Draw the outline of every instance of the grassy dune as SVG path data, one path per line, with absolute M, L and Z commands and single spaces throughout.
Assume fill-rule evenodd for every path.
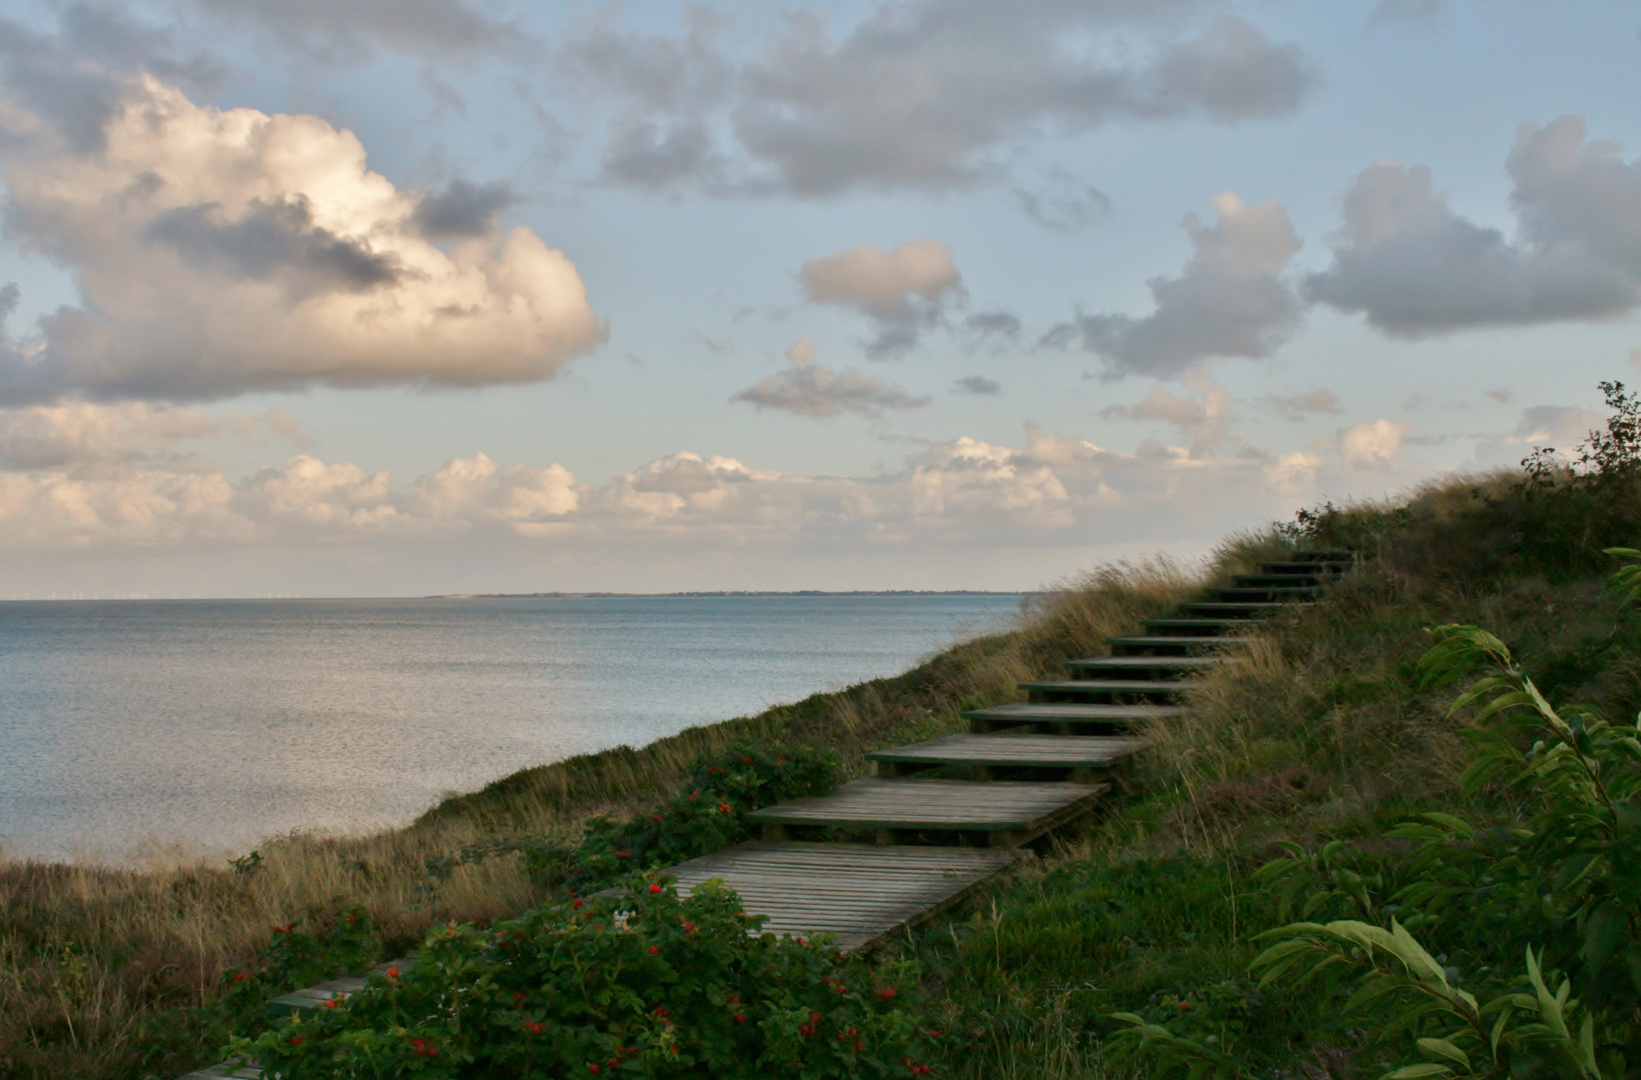
M 0 1076 L 68 1078 L 174 1076 L 210 1056 L 216 1035 L 185 1010 L 217 996 L 220 972 L 253 956 L 268 943 L 271 927 L 359 902 L 371 912 L 392 952 L 418 942 L 429 926 L 449 920 L 481 922 L 523 910 L 543 898 L 514 857 L 458 865 L 442 881 L 428 872 L 428 861 L 457 858 L 468 846 L 523 835 L 570 838 L 593 813 L 627 816 L 676 786 L 691 761 L 747 737 L 836 748 L 851 771 L 863 771 L 862 753 L 872 747 L 960 729 L 961 710 L 1011 696 L 1015 682 L 1054 673 L 1061 659 L 1097 650 L 1104 639 L 1167 607 L 1199 586 L 1198 576 L 1160 562 L 1107 567 L 1034 598 L 1011 631 L 963 642 L 899 676 L 871 681 L 743 718 L 691 729 L 641 748 L 621 748 L 529 769 L 438 805 L 404 828 L 358 837 L 283 836 L 259 846 L 254 874 L 219 865 L 158 866 L 142 870 L 25 862 L 0 863 Z M 1230 573 L 1258 554 L 1250 548 L 1246 557 L 1227 553 L 1218 572 Z
M 1105 653 L 1105 642 L 1207 585 L 1305 544 L 1350 545 L 1373 558 L 1321 601 L 1274 618 L 1246 659 L 1209 674 L 1188 720 L 1151 731 L 1128 788 L 1093 831 L 886 950 L 923 971 L 926 1009 L 955 1035 L 948 1076 L 1059 1078 L 1152 1075 L 1146 1067 L 1116 1062 L 1107 1053 L 1112 1011 L 1169 1008 L 1281 1075 L 1354 1076 L 1357 1048 L 1331 1028 L 1316 996 L 1257 990 L 1246 975 L 1254 933 L 1285 920 L 1281 905 L 1249 877 L 1283 842 L 1371 836 L 1415 809 L 1452 809 L 1485 819 L 1507 808 L 1458 793 L 1463 725 L 1445 714 L 1448 696 L 1419 690 L 1414 670 L 1431 625 L 1472 621 L 1495 629 L 1551 698 L 1592 702 L 1624 717 L 1641 707 L 1641 631 L 1604 591 L 1602 545 L 1641 539 L 1641 499 L 1548 497 L 1505 475 L 1435 483 L 1398 502 L 1325 510 L 1288 529 L 1233 536 L 1195 572 L 1163 561 L 1107 566 L 1035 598 L 1010 631 L 961 643 L 905 673 L 660 740 L 529 769 L 438 805 L 406 828 L 347 839 L 292 835 L 262 845 L 255 873 L 204 865 L 128 870 L 16 862 L 0 865 L 0 1077 L 171 1077 L 208 1059 L 218 1036 L 200 1006 L 218 994 L 218 974 L 265 946 L 272 926 L 356 902 L 368 907 L 393 952 L 442 920 L 483 921 L 525 909 L 542 897 L 513 856 L 455 865 L 447 877 L 428 873 L 428 860 L 453 859 L 467 846 L 523 835 L 569 838 L 589 814 L 632 815 L 674 788 L 692 760 L 745 738 L 836 748 L 849 771 L 862 773 L 864 750 L 961 729 L 961 710 L 1013 697 L 1016 682 L 1056 674 L 1061 659 Z

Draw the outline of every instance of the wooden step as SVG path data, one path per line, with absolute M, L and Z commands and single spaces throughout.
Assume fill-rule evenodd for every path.
M 1256 627 L 1258 620 L 1251 618 L 1197 618 L 1171 617 L 1145 620 L 1144 625 L 1148 630 L 1155 631 L 1157 636 L 1200 637 L 1223 637 L 1226 631 L 1234 632 Z
M 232 1061 L 215 1064 L 189 1073 L 179 1078 L 179 1080 L 221 1080 L 226 1077 L 235 1080 L 259 1080 L 263 1074 L 261 1069 L 245 1061 Z
M 1304 573 L 1240 574 L 1233 576 L 1233 586 L 1240 588 L 1268 588 L 1272 587 L 1285 588 L 1320 588 L 1326 579 L 1323 574 L 1313 570 Z
M 1182 617 L 1209 617 L 1255 618 L 1265 616 L 1288 606 L 1281 602 L 1232 602 L 1194 601 L 1179 604 L 1177 609 Z
M 869 777 L 848 782 L 826 796 L 799 799 L 750 812 L 748 820 L 763 827 L 765 842 L 786 841 L 790 829 L 797 827 L 876 833 L 880 844 L 894 844 L 910 833 L 972 834 L 990 847 L 1017 847 L 1090 812 L 1096 799 L 1110 788 L 1108 784 L 1080 785 L 1022 782 L 978 782 L 951 780 L 889 780 Z
M 763 932 L 806 938 L 832 933 L 839 948 L 848 951 L 868 948 L 947 907 L 987 879 L 1009 868 L 1022 854 L 1014 849 L 790 843 L 743 843 L 665 870 L 685 893 L 709 879 L 718 879 L 738 893 L 747 912 L 767 916 Z
M 1124 705 L 1067 703 L 1057 704 L 1012 703 L 966 711 L 962 714 L 977 734 L 1024 726 L 1067 735 L 1075 731 L 1120 730 L 1139 723 L 1171 719 L 1184 713 L 1183 707 L 1175 705 L 1139 704 Z
M 1068 736 L 1005 733 L 999 734 L 956 734 L 914 744 L 866 752 L 865 758 L 876 763 L 879 777 L 894 777 L 928 767 L 958 767 L 980 771 L 1007 768 L 1063 769 L 1072 771 L 1072 782 L 1094 780 L 1093 771 L 1108 769 L 1130 756 L 1139 743 L 1139 739 L 1107 736 Z M 969 779 L 987 779 L 983 774 Z
M 1134 657 L 1154 655 L 1159 656 L 1183 656 L 1207 653 L 1238 646 L 1245 646 L 1249 639 L 1245 636 L 1201 637 L 1159 636 L 1140 636 L 1107 638 L 1107 642 L 1112 648 L 1114 656 Z
M 1020 689 L 1027 691 L 1029 702 L 1046 704 L 1067 703 L 1100 703 L 1135 700 L 1144 701 L 1173 701 L 1183 687 L 1200 685 L 1200 681 L 1164 677 L 1159 674 L 1151 678 L 1119 680 L 1105 677 L 1107 673 L 1096 670 L 1087 677 L 1064 680 L 1049 680 L 1020 684 Z M 1154 691 L 1135 691 L 1134 686 L 1153 687 Z
M 1354 564 L 1348 563 L 1305 562 L 1295 561 L 1281 561 L 1260 564 L 1261 574 L 1282 575 L 1314 575 L 1321 574 L 1331 578 L 1338 578 Z
M 1103 701 L 1112 703 L 1161 701 L 1172 700 L 1182 693 L 1201 688 L 1198 680 L 1153 678 L 1147 679 L 1121 679 L 1092 677 L 1085 679 L 1056 681 L 1056 685 L 1063 685 L 1074 691 L 1078 700 L 1091 703 Z M 1036 685 L 1051 685 L 1045 682 Z
M 1358 560 L 1358 553 L 1349 551 L 1337 550 L 1301 550 L 1292 553 L 1292 560 L 1300 562 L 1315 562 L 1342 563 L 1353 566 Z
M 364 988 L 367 982 L 366 975 L 351 975 L 327 981 L 271 998 L 264 1009 L 271 1018 L 284 1021 L 293 1015 L 324 1008 L 329 1000 L 346 998 Z M 391 968 L 403 970 L 413 962 L 410 958 L 398 958 L 381 963 L 375 970 L 384 973 Z
M 1169 656 L 1158 657 L 1150 656 L 1113 656 L 1068 660 L 1062 665 L 1067 672 L 1090 678 L 1097 678 L 1129 671 L 1144 673 L 1143 677 L 1165 680 L 1174 677 L 1174 673 L 1196 672 L 1210 669 L 1224 662 L 1220 657 Z M 1024 688 L 1040 684 L 1019 684 Z
M 1303 586 L 1210 588 L 1205 592 L 1217 602 L 1275 602 L 1312 600 L 1321 595 L 1321 585 L 1305 585 Z

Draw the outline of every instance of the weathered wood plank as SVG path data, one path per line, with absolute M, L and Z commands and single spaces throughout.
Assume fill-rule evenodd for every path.
M 1046 783 L 863 779 L 846 783 L 827 796 L 794 800 L 748 813 L 748 820 L 761 824 L 789 826 L 816 826 L 865 830 L 1000 832 L 1034 833 L 1069 810 L 1089 805 L 1109 788 L 1105 785 L 1071 785 Z
M 222 1078 L 233 1078 L 233 1080 L 258 1080 L 262 1075 L 262 1069 L 241 1061 L 221 1062 L 189 1073 L 178 1080 L 222 1080 Z
M 1063 736 L 1007 734 L 956 734 L 923 742 L 868 752 L 864 757 L 875 762 L 936 765 L 951 764 L 1004 767 L 1017 766 L 1080 768 L 1109 767 L 1130 755 L 1139 744 L 1138 739 L 1106 736 Z
M 1041 704 L 1021 702 L 964 711 L 964 718 L 1022 723 L 1054 721 L 1117 723 L 1127 723 L 1166 719 L 1183 715 L 1183 706 L 1146 704 L 1123 705 L 1076 703 Z
M 764 931 L 786 936 L 812 937 L 831 932 L 842 950 L 866 948 L 911 923 L 932 915 L 990 877 L 1008 868 L 1020 855 L 1012 850 L 791 843 L 781 844 L 746 843 L 665 870 L 675 878 L 685 892 L 708 880 L 718 879 L 739 894 L 747 912 L 767 916 Z
M 1205 656 L 1107 656 L 1064 661 L 1062 666 L 1068 671 L 1096 673 L 1111 670 L 1132 670 L 1151 669 L 1159 671 L 1199 671 L 1211 668 L 1224 661 L 1221 657 Z M 1020 685 L 1027 687 L 1040 684 L 1028 683 Z

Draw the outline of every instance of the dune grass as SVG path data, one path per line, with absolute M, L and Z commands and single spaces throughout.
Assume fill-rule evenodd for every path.
M 1339 838 L 1382 846 L 1384 830 L 1419 811 L 1442 810 L 1480 821 L 1505 821 L 1514 806 L 1497 793 L 1466 798 L 1457 784 L 1464 757 L 1463 721 L 1447 715 L 1453 692 L 1421 690 L 1416 663 L 1431 643 L 1426 628 L 1458 622 L 1488 626 L 1514 648 L 1523 667 L 1552 701 L 1591 703 L 1612 717 L 1633 717 L 1641 707 L 1641 624 L 1616 604 L 1603 579 L 1616 566 L 1600 549 L 1641 535 L 1641 490 L 1629 480 L 1593 527 L 1587 491 L 1525 494 L 1519 473 L 1430 483 L 1401 500 L 1301 515 L 1312 545 L 1347 544 L 1375 556 L 1313 606 L 1297 607 L 1268 622 L 1243 658 L 1208 673 L 1182 722 L 1153 727 L 1131 777 L 1134 794 L 1115 806 L 1098 829 L 982 896 L 949 920 L 909 934 L 893 953 L 922 965 L 930 1002 L 963 1050 L 945 1062 L 950 1076 L 1060 1080 L 1157 1076 L 1156 1061 L 1115 1061 L 1109 1051 L 1118 1010 L 1172 1017 L 1176 1031 L 1232 1047 L 1267 1076 L 1325 1078 L 1381 1075 L 1360 1034 L 1341 1030 L 1329 995 L 1259 988 L 1247 975 L 1257 933 L 1297 918 L 1252 877 L 1288 840 L 1311 846 Z
M 1103 650 L 1103 640 L 1174 604 L 1199 586 L 1201 577 L 1165 561 L 1105 567 L 1032 597 L 1010 630 L 960 643 L 899 676 L 874 680 L 746 717 L 690 729 L 639 749 L 624 747 L 524 770 L 473 793 L 448 799 L 406 827 L 354 838 L 292 834 L 263 843 L 238 866 L 191 864 L 134 869 L 15 861 L 0 863 L 0 1076 L 39 1078 L 170 1078 L 210 1060 L 222 1035 L 196 1007 L 219 996 L 219 974 L 257 954 L 277 924 L 321 918 L 349 903 L 363 904 L 381 929 L 386 951 L 398 952 L 420 940 L 429 926 L 451 920 L 482 923 L 522 911 L 543 897 L 515 856 L 463 862 L 461 851 L 508 837 L 533 836 L 570 840 L 595 812 L 622 817 L 653 804 L 679 782 L 692 761 L 743 739 L 833 748 L 852 774 L 864 771 L 863 752 L 876 746 L 959 730 L 961 710 L 1013 697 L 1016 682 L 1055 673 L 1060 659 Z

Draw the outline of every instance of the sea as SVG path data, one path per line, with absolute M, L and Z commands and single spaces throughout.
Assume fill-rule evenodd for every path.
M 211 601 L 69 601 L 0 603 L 0 856 L 124 864 L 243 854 L 270 837 L 294 831 L 344 834 L 404 824 L 449 794 L 476 789 L 515 770 L 624 744 L 637 746 L 695 725 L 726 719 L 895 672 L 962 638 L 1006 628 L 1021 609 L 1020 595 L 962 593 Z

